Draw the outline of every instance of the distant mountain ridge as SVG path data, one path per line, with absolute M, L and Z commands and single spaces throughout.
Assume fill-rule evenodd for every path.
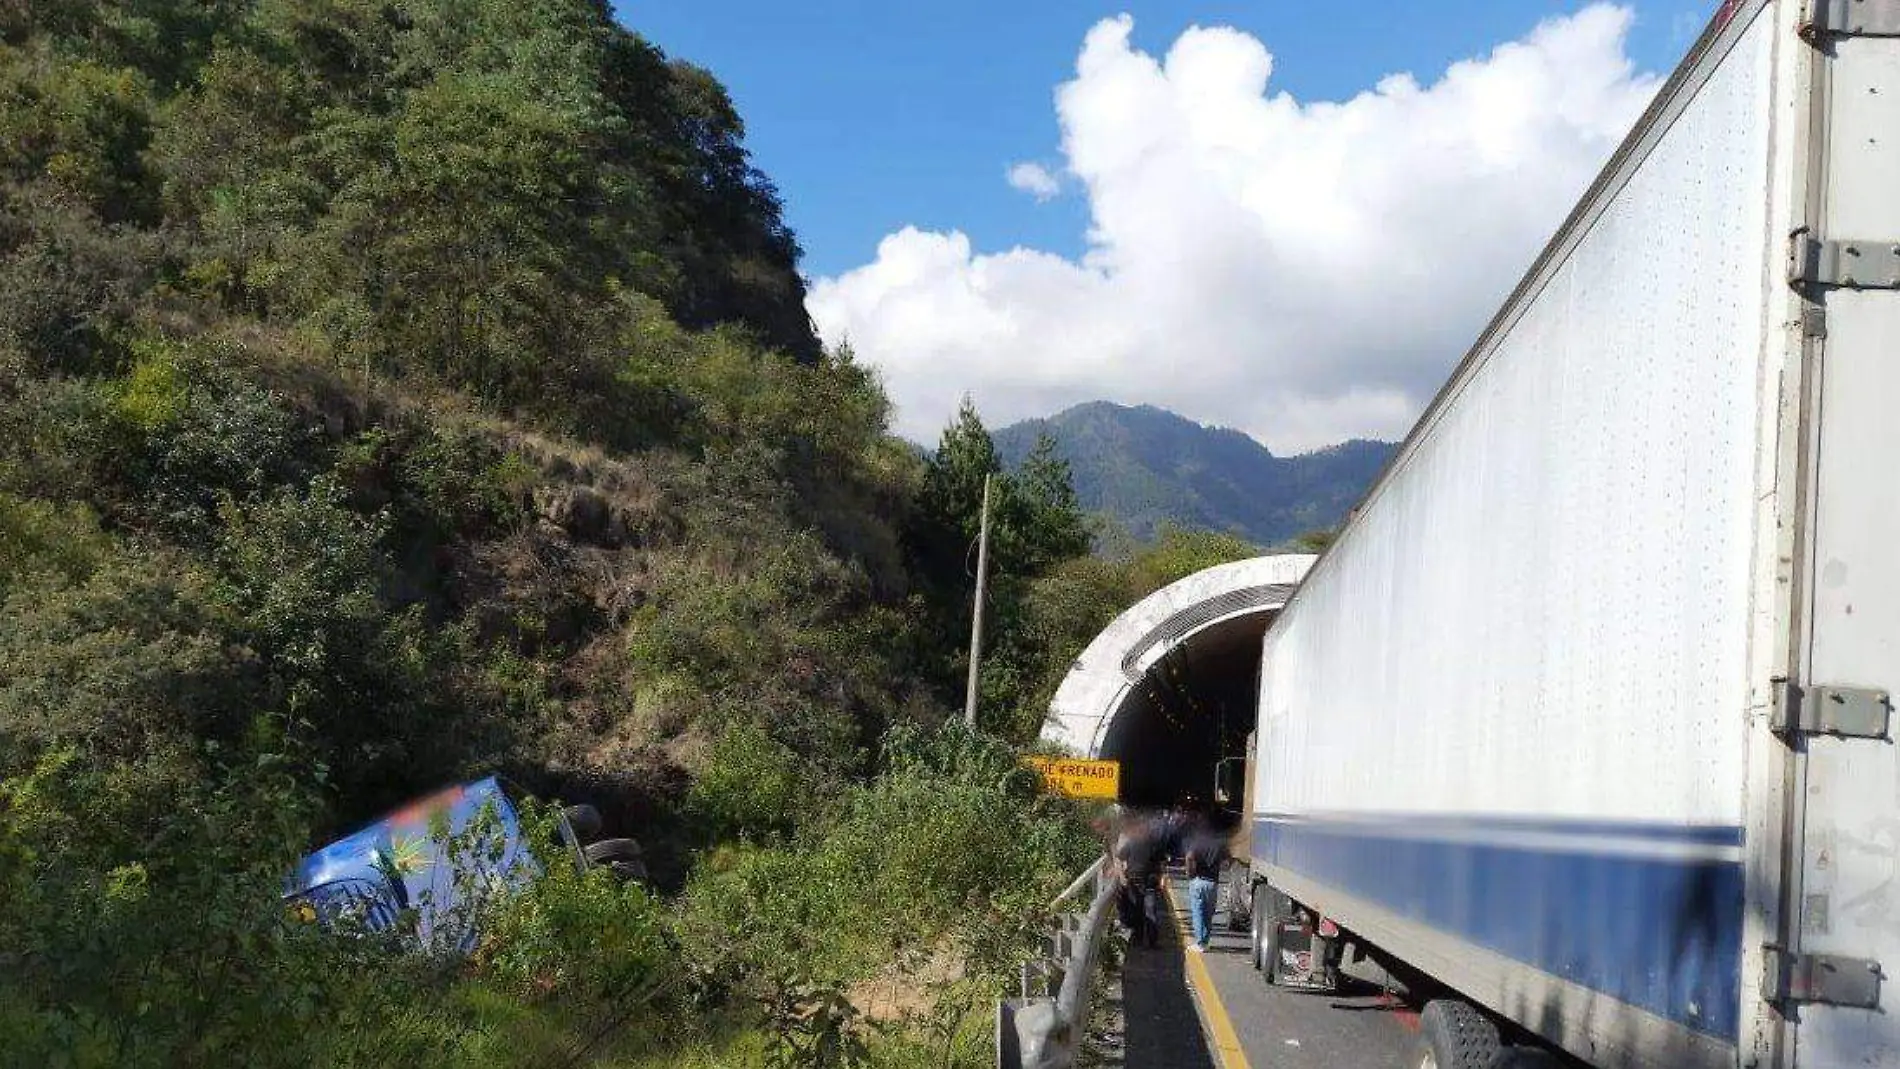
M 1139 538 L 1150 538 L 1163 524 L 1236 533 L 1264 546 L 1282 543 L 1304 532 L 1336 526 L 1358 501 L 1393 451 L 1394 443 L 1357 439 L 1314 452 L 1282 459 L 1242 431 L 1202 425 L 1160 408 L 1089 401 L 1044 419 L 1026 420 L 992 432 L 998 450 L 1007 465 L 1018 465 L 1044 432 L 1056 439 L 1059 454 L 1070 463 L 1082 507 L 1115 518 Z

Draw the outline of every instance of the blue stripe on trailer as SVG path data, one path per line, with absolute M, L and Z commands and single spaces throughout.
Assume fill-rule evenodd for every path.
M 1710 844 L 1740 844 L 1740 829 L 1679 828 L 1671 835 L 1654 825 L 1539 822 L 1528 846 L 1524 822 L 1458 820 L 1459 834 L 1434 838 L 1431 819 L 1390 824 L 1382 832 L 1362 818 L 1338 821 L 1308 816 L 1269 816 L 1254 821 L 1254 858 L 1328 884 L 1404 917 L 1711 1036 L 1734 1042 L 1739 1028 L 1739 961 L 1743 906 L 1743 871 L 1738 850 L 1709 850 Z M 1635 840 L 1682 845 L 1678 856 L 1665 850 L 1618 851 Z M 1488 843 L 1471 831 L 1491 826 L 1503 842 Z
M 1744 833 L 1739 826 L 1695 825 L 1560 819 L 1488 815 L 1477 817 L 1467 815 L 1314 812 L 1310 813 L 1256 813 L 1256 819 L 1282 824 L 1322 824 L 1341 830 L 1362 827 L 1389 834 L 1401 832 L 1408 838 L 1454 837 L 1456 833 L 1475 829 L 1490 834 L 1549 834 L 1571 841 L 1600 840 L 1643 840 L 1662 843 L 1741 847 Z

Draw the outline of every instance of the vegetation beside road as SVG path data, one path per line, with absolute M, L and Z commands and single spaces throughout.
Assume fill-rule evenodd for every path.
M 0 651 L 0 1053 L 31 1065 L 312 1064 L 973 1064 L 987 1060 L 975 1017 L 1026 938 L 1034 906 L 1093 850 L 1081 811 L 1039 795 L 1014 765 L 1057 679 L 1095 628 L 1153 585 L 1252 547 L 1183 533 L 1116 560 L 1090 555 L 1090 530 L 1051 448 L 1005 476 L 975 411 L 965 411 L 928 459 L 891 436 L 876 376 L 813 337 L 777 193 L 746 157 L 741 120 L 711 74 L 666 57 L 587 0 L 60 0 L 0 6 Z M 647 847 L 652 890 L 562 869 L 497 910 L 472 958 L 440 961 L 371 939 L 335 939 L 284 916 L 283 875 L 309 846 L 407 799 L 493 769 L 547 797 L 587 798 Z M 955 728 L 970 593 L 965 561 L 985 474 L 999 475 L 991 654 L 982 672 L 983 738 Z M 871 1026 L 848 995 L 896 959 L 941 976 L 922 1010 Z

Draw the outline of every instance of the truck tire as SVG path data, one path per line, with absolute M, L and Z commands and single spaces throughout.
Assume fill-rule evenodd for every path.
M 1226 914 L 1226 926 L 1229 931 L 1237 933 L 1250 931 L 1252 910 L 1250 893 L 1251 871 L 1246 865 L 1230 861 L 1223 869 L 1220 887 L 1222 907 Z
M 1266 983 L 1275 985 L 1279 979 L 1279 931 L 1278 922 L 1281 912 L 1282 896 L 1264 882 L 1254 887 L 1251 919 L 1253 959 L 1255 967 L 1260 970 Z
M 586 846 L 583 852 L 587 860 L 592 863 L 604 863 L 611 860 L 622 859 L 638 859 L 644 855 L 637 841 L 625 838 L 608 838 L 599 840 Z
M 593 843 L 584 848 L 583 855 L 590 866 L 598 866 L 604 868 L 623 881 L 646 882 L 647 876 L 640 846 L 635 840 L 622 838 L 609 838 Z
M 586 804 L 578 804 L 563 807 L 562 814 L 575 838 L 577 846 L 586 844 L 599 835 L 602 825 L 601 813 L 593 806 Z
M 1262 902 L 1263 888 L 1256 884 L 1250 895 L 1252 906 L 1250 920 L 1249 956 L 1251 966 L 1256 970 L 1261 969 L 1263 964 L 1262 949 L 1262 926 L 1265 915 Z
M 647 884 L 649 882 L 648 871 L 640 859 L 625 861 L 615 861 L 607 863 L 605 867 L 616 879 L 623 883 Z
M 1472 1006 L 1460 1001 L 1446 999 L 1429 1002 L 1419 1017 L 1419 1037 L 1408 1065 L 1413 1069 L 1490 1069 L 1499 1057 L 1502 1047 L 1496 1027 Z

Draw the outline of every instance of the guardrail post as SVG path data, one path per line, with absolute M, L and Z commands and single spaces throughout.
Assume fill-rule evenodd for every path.
M 1074 1049 L 1060 1014 L 1058 1001 L 1044 999 L 1034 1001 L 1018 1010 L 1015 1020 L 1022 1069 L 1066 1069 L 1074 1060 Z
M 1085 887 L 1093 886 L 1095 893 L 1086 914 L 1067 914 L 1054 918 L 1048 942 L 1058 961 L 1026 963 L 1022 977 L 1025 999 L 999 1002 L 997 1021 L 998 1069 L 1064 1069 L 1073 1064 L 1085 1033 L 1097 963 L 1117 889 L 1105 875 L 1105 858 L 1096 861 L 1050 904 L 1051 911 Z M 1053 998 L 1028 998 L 1032 973 L 1040 971 L 1057 983 Z
M 1023 1063 L 1018 1033 L 1017 1016 L 1020 1010 L 1027 1003 L 1026 999 L 1004 999 L 998 1001 L 995 1033 L 996 1069 L 1022 1069 Z

